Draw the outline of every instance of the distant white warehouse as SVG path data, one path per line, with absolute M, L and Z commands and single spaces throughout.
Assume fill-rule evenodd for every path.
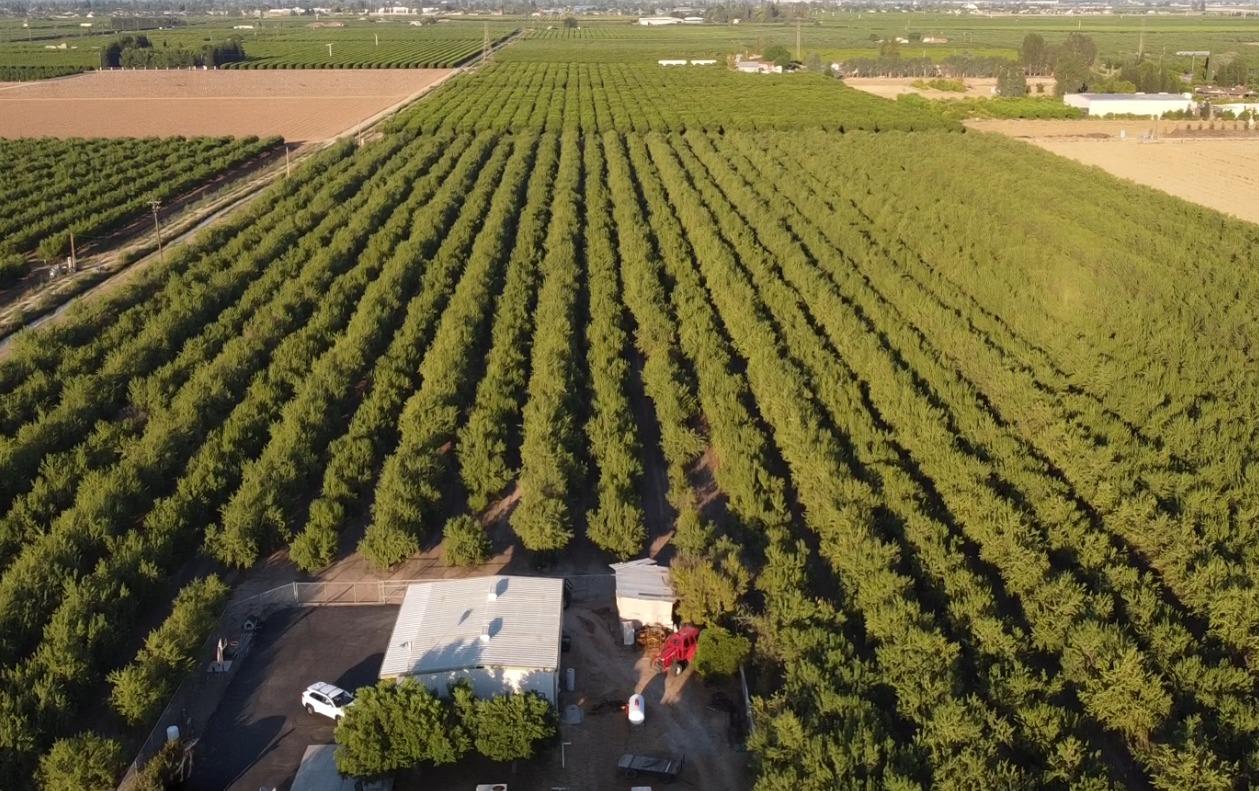
M 683 20 L 679 18 L 670 16 L 655 16 L 653 17 L 640 17 L 637 23 L 641 26 L 661 26 L 682 24 Z
M 467 678 L 479 698 L 516 691 L 537 691 L 555 705 L 558 695 L 563 597 L 562 579 L 510 576 L 494 576 L 413 584 L 407 590 L 380 671 L 380 678 L 413 677 L 443 697 L 457 681 Z
M 1193 110 L 1195 105 L 1191 94 L 1159 93 L 1113 94 L 1092 93 L 1066 94 L 1063 101 L 1066 105 L 1085 109 L 1090 116 L 1129 115 L 1146 117 L 1163 115 L 1170 112 L 1189 111 Z

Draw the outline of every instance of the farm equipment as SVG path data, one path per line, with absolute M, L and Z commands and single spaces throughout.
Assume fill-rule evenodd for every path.
M 672 669 L 675 674 L 680 675 L 694 658 L 696 653 L 700 631 L 697 627 L 688 625 L 669 635 L 663 644 L 658 655 L 655 660 L 655 664 L 661 669 L 667 671 Z

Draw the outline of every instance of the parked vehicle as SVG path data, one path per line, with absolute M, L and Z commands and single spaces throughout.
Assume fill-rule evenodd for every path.
M 700 629 L 694 626 L 688 625 L 669 635 L 665 641 L 656 660 L 657 665 L 664 670 L 673 669 L 674 673 L 680 675 L 694 658 L 697 648 Z
M 303 708 L 311 715 L 322 715 L 337 721 L 343 717 L 346 710 L 355 701 L 352 694 L 334 685 L 322 682 L 318 682 L 309 686 L 302 694 L 301 701 Z
M 618 771 L 627 778 L 640 778 L 645 777 L 655 779 L 667 784 L 673 782 L 682 771 L 684 760 L 684 755 L 669 755 L 665 756 L 642 754 L 623 754 L 618 762 Z

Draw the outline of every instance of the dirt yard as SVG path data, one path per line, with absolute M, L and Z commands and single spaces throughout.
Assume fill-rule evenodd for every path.
M 976 119 L 965 121 L 966 127 L 980 131 L 987 131 L 1022 139 L 1088 139 L 1101 140 L 1114 138 L 1139 139 L 1146 137 L 1197 138 L 1259 138 L 1259 131 L 1248 130 L 1245 121 L 1216 121 L 1214 125 L 1204 121 L 1160 121 L 1156 124 L 1152 119 L 1094 119 Z
M 290 142 L 328 139 L 411 97 L 415 97 L 451 76 L 453 69 L 337 70 L 262 70 L 192 71 L 170 70 L 92 72 L 65 79 L 9 86 L 0 92 L 0 137 L 128 137 L 182 135 L 280 135 Z
M 862 78 L 852 77 L 842 80 L 846 85 L 883 98 L 893 99 L 902 94 L 917 94 L 930 99 L 950 99 L 992 97 L 995 93 L 997 78 L 968 78 L 964 80 L 967 89 L 966 93 L 916 88 L 912 83 L 921 78 L 904 78 L 874 77 Z M 1046 85 L 1045 91 L 1052 94 L 1053 86 L 1053 77 L 1033 77 L 1028 79 L 1029 92 L 1035 96 L 1035 84 L 1040 83 Z
M 452 766 L 432 768 L 398 777 L 396 791 L 467 791 L 478 784 L 505 783 L 510 789 L 593 791 L 627 791 L 634 786 L 659 787 L 659 783 L 644 779 L 633 781 L 617 776 L 616 762 L 623 753 L 684 754 L 684 768 L 673 788 L 736 791 L 749 788 L 748 755 L 732 746 L 728 713 L 709 705 L 718 691 L 729 701 L 739 700 L 737 683 L 709 686 L 690 668 L 679 677 L 654 670 L 651 659 L 639 648 L 622 646 L 613 631 L 619 628 L 612 606 L 573 605 L 564 614 L 564 629 L 572 638 L 572 649 L 562 655 L 563 666 L 576 668 L 576 691 L 561 693 L 560 712 L 573 704 L 583 711 L 580 724 L 560 723 L 560 742 L 531 761 L 501 765 L 471 756 Z M 644 694 L 646 719 L 642 726 L 630 726 L 620 707 L 634 691 Z

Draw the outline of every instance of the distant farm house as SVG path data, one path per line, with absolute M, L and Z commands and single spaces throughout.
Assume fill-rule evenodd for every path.
M 718 62 L 714 59 L 659 59 L 657 64 L 664 67 L 681 66 L 700 66 L 713 65 Z
M 765 61 L 758 58 L 740 58 L 735 65 L 735 69 L 741 73 L 764 74 L 768 74 L 772 73 L 779 74 L 783 73 L 783 67 L 771 62 Z
M 664 17 L 642 17 L 638 19 L 639 26 L 660 26 L 681 24 L 683 20 L 676 17 L 662 16 Z
M 1196 106 L 1191 94 L 1162 93 L 1109 94 L 1097 93 L 1066 94 L 1063 98 L 1066 105 L 1086 110 L 1088 115 L 1099 117 L 1115 115 L 1128 115 L 1148 117 L 1159 116 L 1173 112 L 1192 111 Z

